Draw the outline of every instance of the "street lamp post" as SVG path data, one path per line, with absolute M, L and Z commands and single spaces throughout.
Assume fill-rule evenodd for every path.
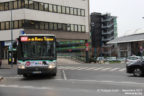
M 12 23 L 13 19 L 12 16 L 13 18 L 12 12 L 12 8 L 11 10 L 11 24 L 10 22 L 11 26 L 11 68 L 13 68 L 13 45 L 12 47 L 13 43 L 13 24 Z

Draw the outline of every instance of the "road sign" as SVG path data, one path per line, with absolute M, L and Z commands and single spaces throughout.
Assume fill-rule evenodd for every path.
M 87 43 L 84 45 L 87 47 L 90 45 Z

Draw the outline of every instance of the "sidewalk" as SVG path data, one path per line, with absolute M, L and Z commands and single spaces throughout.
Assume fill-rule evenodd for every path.
M 2 62 L 0 69 L 10 69 L 12 67 L 10 66 L 12 65 L 8 64 L 8 60 L 7 59 L 3 59 Z M 16 64 L 13 64 L 14 69 L 16 66 Z

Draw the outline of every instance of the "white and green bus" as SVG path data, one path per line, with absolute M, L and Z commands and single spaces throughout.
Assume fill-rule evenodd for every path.
M 56 39 L 54 35 L 50 34 L 26 34 L 19 36 L 19 37 L 17 41 L 17 60 L 18 69 L 17 71 L 19 75 L 24 75 L 22 76 L 27 77 L 33 74 L 49 74 L 53 76 L 56 76 L 57 70 L 57 66 L 56 61 L 57 57 L 56 52 Z

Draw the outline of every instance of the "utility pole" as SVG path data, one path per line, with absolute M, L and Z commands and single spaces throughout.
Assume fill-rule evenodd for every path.
M 12 47 L 13 43 L 13 22 L 12 24 L 13 19 L 12 16 L 13 18 L 12 11 L 12 7 L 11 9 L 11 24 L 10 22 L 11 26 L 11 68 L 13 68 L 13 45 Z
M 86 51 L 85 49 L 86 53 L 86 57 L 85 55 L 86 59 L 86 63 L 89 63 L 89 56 L 88 52 L 89 48 L 88 40 L 85 40 Z

